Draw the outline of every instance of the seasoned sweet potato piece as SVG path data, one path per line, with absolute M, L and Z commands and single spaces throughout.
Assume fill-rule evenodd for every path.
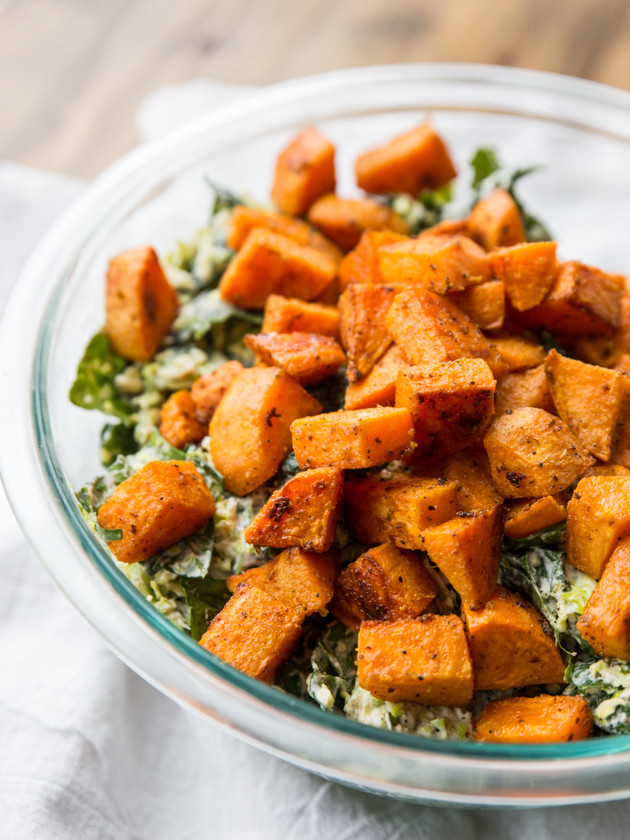
M 383 464 L 401 456 L 413 440 L 413 425 L 410 413 L 405 409 L 384 407 L 350 411 L 340 411 L 297 420 L 290 426 L 296 460 L 302 470 L 321 466 L 337 466 L 343 469 L 361 469 Z
M 555 406 L 548 383 L 544 363 L 534 368 L 513 372 L 505 376 L 497 386 L 495 394 L 495 410 L 497 417 L 508 411 L 528 407 L 542 409 L 550 413 L 555 414 Z
M 453 293 L 449 296 L 459 309 L 482 330 L 498 329 L 502 326 L 505 318 L 505 288 L 503 282 L 492 280 L 471 286 L 462 291 Z
M 98 509 L 98 521 L 101 527 L 108 529 L 122 529 L 122 539 L 108 542 L 110 549 L 119 561 L 129 563 L 148 559 L 182 539 L 202 529 L 214 514 L 216 507 L 212 494 L 194 464 L 187 461 L 151 461 L 121 483 L 114 492 Z
M 299 245 L 291 239 L 263 228 L 256 228 L 251 231 L 241 249 L 231 261 L 221 279 L 219 287 L 222 299 L 246 309 L 262 309 L 269 294 L 276 294 L 310 300 L 318 297 L 334 280 L 336 270 L 335 263 L 327 256 L 311 247 Z
M 429 478 L 395 476 L 386 480 L 373 475 L 347 481 L 344 492 L 344 504 L 347 523 L 351 526 L 360 542 L 367 544 L 375 544 L 387 539 L 400 548 L 413 549 L 424 549 L 422 534 L 424 529 L 450 519 L 457 512 L 457 495 L 455 482 Z
M 500 353 L 510 372 L 514 372 L 536 367 L 544 363 L 546 356 L 546 351 L 541 345 L 529 339 L 508 333 L 500 333 L 487 335 L 490 344 Z
M 396 406 L 406 408 L 410 411 L 415 428 L 414 439 L 417 445 L 412 454 L 413 460 L 444 457 L 466 447 L 481 438 L 494 412 L 495 379 L 488 365 L 482 359 L 464 358 L 449 362 L 445 362 L 425 367 L 404 367 L 399 370 L 396 388 Z
M 386 315 L 397 294 L 401 291 L 402 287 L 383 285 L 353 283 L 344 293 L 340 308 L 341 315 L 340 324 L 341 338 L 348 357 L 348 366 L 347 375 L 350 382 L 357 382 L 370 371 L 392 342 L 392 338 L 387 329 L 385 322 Z
M 506 505 L 504 520 L 504 532 L 506 536 L 516 539 L 521 539 L 548 527 L 563 521 L 567 518 L 566 506 L 560 495 L 546 496 L 536 499 L 526 499 L 510 502 Z
M 507 297 L 514 308 L 520 311 L 528 310 L 541 303 L 553 285 L 557 269 L 557 261 L 556 256 L 557 246 L 556 242 L 534 242 L 518 244 L 494 251 L 490 258 L 495 277 L 504 282 Z
M 540 497 L 557 493 L 565 489 L 591 466 L 594 460 L 560 419 L 539 408 L 517 408 L 510 413 L 498 416 L 484 437 L 484 444 L 489 458 L 493 483 L 505 497 L 514 498 Z
M 630 477 L 630 468 L 617 464 L 606 464 L 596 463 L 585 472 L 583 478 L 594 476 L 607 476 Z
M 427 615 L 412 619 L 402 619 L 390 622 L 368 621 L 362 623 L 359 632 L 357 664 L 359 685 L 378 698 L 394 702 L 408 701 L 428 705 L 467 706 L 472 699 L 473 679 L 471 660 L 461 619 L 454 615 Z
M 272 494 L 270 498 L 245 530 L 245 541 L 253 545 L 282 548 L 296 546 L 310 551 L 325 552 L 329 550 L 334 540 L 343 487 L 343 472 L 335 467 L 321 467 L 297 474 Z
M 333 375 L 345 361 L 345 356 L 339 344 L 332 338 L 311 333 L 294 332 L 290 333 L 250 334 L 244 337 L 244 343 L 253 350 L 259 362 L 284 369 L 292 378 L 304 386 L 316 384 Z
M 350 283 L 378 283 L 383 282 L 379 274 L 378 261 L 378 250 L 381 246 L 401 241 L 405 241 L 407 237 L 389 230 L 376 231 L 370 230 L 363 232 L 357 246 L 345 256 L 339 266 L 338 275 L 341 289 L 345 290 Z
M 593 476 L 581 479 L 576 488 L 572 497 L 567 506 L 567 561 L 596 580 L 600 578 L 611 555 L 620 541 L 630 534 L 630 478 L 623 476 Z
M 166 278 L 153 248 L 147 247 L 124 251 L 111 260 L 107 269 L 105 311 L 106 315 L 105 330 L 113 350 L 124 358 L 134 361 L 145 361 L 152 358 L 168 331 L 177 314 L 179 307 L 176 293 Z
M 338 578 L 330 608 L 332 613 L 347 626 L 357 631 L 364 620 L 388 621 L 405 618 L 416 618 L 425 610 L 438 593 L 437 585 L 419 559 L 411 552 L 402 551 L 387 543 L 369 550 L 344 568 Z
M 384 145 L 366 152 L 358 157 L 355 167 L 358 186 L 367 192 L 374 193 L 389 193 L 406 192 L 415 197 L 424 189 L 434 189 L 447 183 L 455 177 L 457 173 L 445 143 L 428 122 L 424 123 L 411 130 L 395 137 Z
M 310 303 L 294 298 L 288 298 L 278 295 L 271 295 L 266 299 L 263 322 L 260 332 L 267 333 L 282 333 L 305 332 L 328 336 L 337 339 L 339 335 L 339 313 L 336 307 L 314 303 Z
M 419 237 L 428 236 L 456 235 L 460 234 L 464 236 L 470 237 L 468 230 L 468 218 L 463 218 L 459 219 L 445 219 L 421 231 Z
M 397 345 L 392 345 L 381 357 L 367 375 L 358 382 L 350 382 L 346 388 L 345 401 L 345 410 L 351 410 L 381 406 L 394 406 L 397 377 L 399 370 L 407 365 L 406 361 Z
M 598 654 L 604 657 L 630 661 L 630 590 L 628 583 L 630 572 L 630 538 L 625 538 L 616 547 L 606 565 L 599 581 L 577 623 L 577 628 Z
M 230 591 L 235 593 L 240 585 L 245 583 L 263 590 L 275 599 L 308 615 L 315 613 L 327 615 L 326 607 L 333 596 L 335 583 L 339 570 L 339 560 L 334 552 L 315 553 L 294 547 L 284 551 L 271 560 L 259 567 L 253 568 L 241 574 L 228 577 L 227 584 Z
M 221 400 L 232 382 L 244 369 L 242 364 L 235 360 L 224 363 L 214 370 L 203 375 L 193 382 L 190 393 L 195 407 L 195 413 L 197 420 L 201 423 L 208 424 Z
M 201 646 L 221 659 L 249 676 L 271 683 L 278 668 L 291 654 L 299 641 L 304 612 L 281 602 L 260 588 L 243 583 L 225 606 L 215 617 L 199 642 Z
M 487 511 L 472 513 L 465 512 L 439 525 L 430 527 L 423 532 L 424 549 L 471 610 L 481 610 L 496 589 L 501 550 L 502 504 Z
M 482 610 L 472 610 L 465 602 L 462 606 L 462 616 L 466 624 L 468 639 L 474 670 L 476 690 L 506 689 L 548 683 L 564 683 L 565 666 L 560 653 L 554 642 L 552 632 L 542 615 L 520 595 L 499 586 Z
M 331 240 L 344 250 L 349 251 L 357 246 L 364 231 L 371 230 L 390 230 L 400 234 L 407 234 L 407 226 L 403 219 L 388 207 L 370 199 L 343 199 L 331 193 L 318 199 L 308 211 L 308 220 Z
M 186 390 L 181 390 L 174 393 L 166 400 L 161 409 L 159 429 L 161 435 L 174 447 L 181 449 L 188 444 L 201 441 L 207 433 L 207 425 L 200 422 L 196 415 L 196 407 L 190 392 Z
M 333 144 L 323 136 L 313 127 L 308 127 L 297 135 L 279 155 L 276 165 L 271 195 L 272 199 L 279 208 L 289 214 L 297 216 L 303 215 L 317 198 L 329 192 L 334 192 L 336 183 L 334 161 L 335 149 Z
M 519 211 L 513 199 L 505 189 L 497 187 L 489 195 L 477 202 L 469 218 L 467 227 L 470 236 L 478 242 L 487 250 L 492 250 L 499 247 L 514 245 L 527 240 Z
M 579 696 L 547 695 L 540 695 L 533 697 L 514 697 L 490 702 L 482 711 L 475 728 L 475 739 L 491 743 L 526 744 L 571 742 L 588 738 L 591 734 L 593 725 L 591 712 L 585 699 Z
M 486 453 L 482 450 L 473 449 L 456 453 L 444 460 L 440 468 L 440 474 L 444 479 L 456 482 L 458 509 L 462 511 L 485 511 L 493 509 L 497 504 L 503 501 L 503 497 L 494 486 L 492 482 L 489 462 Z
M 605 461 L 609 460 L 620 435 L 621 427 L 630 414 L 630 380 L 622 372 L 588 364 L 563 356 L 552 350 L 548 355 L 545 365 L 547 379 L 559 415 L 584 447 L 595 456 Z
M 432 292 L 408 287 L 396 297 L 387 315 L 386 322 L 388 329 L 411 364 L 418 365 L 451 361 L 465 357 L 480 358 L 486 361 L 496 378 L 500 378 L 506 371 L 506 367 L 499 354 L 490 344 L 473 322 L 449 300 Z
M 233 381 L 214 414 L 210 423 L 211 453 L 215 465 L 224 477 L 226 490 L 237 495 L 245 495 L 261 485 L 274 474 L 291 448 L 291 423 L 298 418 L 321 411 L 321 405 L 284 371 L 276 367 L 256 367 L 245 370 Z
M 615 367 L 628 373 L 630 372 L 630 366 L 627 361 L 622 365 L 622 358 L 630 352 L 630 293 L 626 290 L 627 280 L 623 285 L 621 301 L 621 324 L 617 332 L 612 337 L 592 336 L 579 337 L 572 345 L 572 354 L 589 363 L 606 367 Z

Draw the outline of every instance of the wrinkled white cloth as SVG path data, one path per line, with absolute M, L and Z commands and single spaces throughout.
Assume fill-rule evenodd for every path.
M 412 805 L 353 791 L 306 773 L 220 732 L 160 694 L 121 663 L 59 592 L 30 551 L 2 495 L 0 505 L 0 840 L 184 840 L 203 837 L 215 840 L 298 840 L 414 840 L 502 838 L 509 840 L 558 840 L 591 837 L 613 840 L 626 836 L 630 815 L 630 802 L 528 811 L 482 811 Z M 78 180 L 0 162 L 0 293 L 3 301 L 25 259 L 50 222 L 84 187 Z M 139 127 L 142 138 L 155 137 L 220 103 L 248 91 L 199 80 L 154 93 L 139 109 Z

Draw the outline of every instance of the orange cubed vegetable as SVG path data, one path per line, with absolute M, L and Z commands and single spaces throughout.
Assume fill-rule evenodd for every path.
M 504 520 L 504 532 L 506 536 L 516 539 L 521 539 L 567 519 L 566 505 L 560 496 L 555 496 L 546 496 L 535 499 L 526 499 L 510 502 L 506 505 Z
M 551 414 L 556 414 L 553 398 L 549 387 L 544 363 L 536 367 L 507 374 L 497 386 L 495 394 L 495 410 L 497 417 L 508 411 L 528 407 L 542 409 Z
M 371 370 L 376 362 L 384 353 L 393 341 L 385 325 L 385 319 L 390 307 L 401 288 L 396 286 L 353 283 L 344 293 L 340 306 L 340 324 L 341 338 L 348 357 L 348 368 L 347 375 L 350 382 L 357 382 Z
M 304 386 L 316 384 L 333 375 L 345 361 L 345 356 L 340 346 L 333 338 L 310 333 L 294 332 L 290 333 L 250 334 L 244 337 L 244 343 L 253 350 L 259 362 L 284 369 L 292 378 Z
M 357 382 L 350 382 L 346 389 L 344 406 L 346 410 L 351 410 L 382 406 L 394 406 L 398 370 L 407 365 L 406 361 L 397 345 L 392 345 L 380 358 L 366 376 Z
M 519 311 L 530 309 L 540 304 L 547 294 L 554 282 L 557 269 L 557 261 L 556 256 L 557 246 L 556 242 L 532 242 L 519 244 L 494 251 L 490 257 L 494 275 L 505 284 L 506 295 L 512 306 Z
M 147 247 L 129 250 L 119 254 L 110 261 L 107 272 L 105 308 L 106 312 L 105 331 L 113 350 L 124 358 L 134 361 L 146 361 L 152 358 L 167 333 L 179 309 L 177 294 L 168 281 L 152 248 Z
M 630 372 L 630 365 L 626 355 L 630 352 L 630 292 L 627 291 L 628 281 L 624 279 L 623 282 L 621 302 L 621 324 L 617 332 L 612 337 L 592 336 L 579 337 L 572 346 L 572 354 L 589 363 L 623 370 L 627 373 Z M 625 363 L 621 361 L 626 357 Z
M 539 684 L 552 684 L 564 682 L 565 667 L 561 654 L 554 641 L 552 631 L 541 614 L 522 596 L 499 586 L 482 610 L 473 610 L 464 603 L 462 607 L 462 616 L 466 624 L 468 639 L 474 670 L 476 690 L 501 690 Z
M 387 230 L 376 231 L 368 230 L 362 234 L 357 246 L 344 257 L 339 266 L 338 273 L 339 282 L 342 290 L 346 289 L 350 283 L 382 283 L 378 267 L 378 249 L 383 245 L 406 240 L 406 236 Z
M 475 731 L 476 740 L 492 743 L 523 744 L 570 742 L 589 738 L 593 728 L 592 716 L 585 698 L 578 696 L 548 695 L 543 694 L 533 697 L 514 697 L 490 702 L 483 710 L 476 724 Z
M 434 189 L 447 183 L 458 174 L 445 144 L 429 123 L 424 123 L 409 131 L 397 136 L 382 146 L 366 152 L 358 157 L 355 167 L 358 186 L 367 192 L 374 193 L 395 193 L 404 192 L 416 197 L 423 189 Z
M 157 554 L 180 540 L 204 528 L 216 510 L 214 498 L 194 464 L 187 461 L 151 461 L 121 483 L 114 492 L 98 509 L 98 520 L 100 527 L 108 529 L 122 529 L 122 538 L 108 543 L 110 549 L 119 561 L 129 563 L 145 560 Z
M 482 330 L 498 329 L 503 325 L 505 317 L 505 288 L 502 282 L 494 280 L 467 287 L 464 291 L 452 293 L 450 297 L 459 309 Z
M 331 193 L 318 199 L 308 211 L 308 220 L 326 236 L 344 250 L 349 251 L 357 246 L 365 230 L 390 230 L 400 234 L 407 234 L 407 226 L 403 219 L 386 206 L 370 199 L 343 199 Z
M 216 410 L 210 423 L 210 445 L 213 462 L 225 479 L 225 486 L 228 491 L 240 496 L 251 492 L 273 476 L 291 448 L 291 423 L 298 418 L 321 411 L 321 405 L 284 371 L 276 367 L 257 367 L 244 370 L 231 384 Z
M 630 590 L 628 586 L 628 580 L 630 573 L 630 539 L 626 538 L 619 543 L 610 557 L 581 617 L 577 620 L 577 628 L 598 654 L 604 657 L 630 661 Z
M 172 394 L 163 404 L 160 415 L 159 430 L 163 438 L 176 448 L 181 449 L 189 443 L 196 443 L 202 440 L 207 433 L 207 424 L 201 423 L 196 416 L 196 407 L 190 391 L 181 390 Z
M 203 375 L 193 382 L 190 393 L 195 407 L 195 413 L 197 420 L 201 423 L 208 424 L 221 400 L 232 382 L 244 369 L 242 364 L 235 359 L 222 364 L 214 370 Z
M 334 162 L 335 146 L 313 127 L 308 127 L 299 133 L 279 155 L 276 165 L 271 195 L 273 201 L 280 209 L 289 214 L 297 216 L 303 215 L 318 198 L 327 193 L 334 192 L 336 183 Z
M 281 548 L 296 546 L 313 552 L 325 552 L 329 550 L 334 539 L 343 488 L 343 472 L 335 467 L 322 467 L 297 474 L 273 493 L 245 531 L 245 541 L 253 545 Z
M 489 195 L 477 202 L 469 218 L 467 227 L 470 236 L 478 242 L 488 251 L 500 247 L 516 245 L 526 240 L 525 232 L 519 211 L 513 199 L 505 189 L 497 187 Z
M 546 356 L 546 351 L 541 345 L 529 339 L 520 336 L 507 333 L 489 334 L 487 338 L 500 354 L 508 368 L 510 373 L 535 367 L 544 363 Z
M 339 313 L 336 307 L 307 302 L 294 298 L 287 298 L 280 295 L 271 295 L 266 299 L 263 322 L 260 332 L 267 333 L 283 333 L 304 332 L 327 336 L 337 339 L 339 335 Z
M 583 478 L 594 476 L 607 476 L 630 477 L 630 468 L 617 464 L 596 464 L 585 471 Z
M 357 664 L 359 685 L 379 699 L 395 702 L 415 702 L 424 705 L 441 705 L 464 707 L 471 702 L 473 690 L 473 676 L 471 659 L 462 622 L 458 616 L 425 615 L 414 619 L 400 619 L 396 621 L 366 621 L 362 623 L 359 632 Z
M 344 624 L 357 632 L 363 620 L 388 621 L 405 618 L 416 618 L 428 607 L 438 593 L 437 585 L 418 557 L 410 552 L 402 551 L 387 543 L 369 550 L 344 568 L 338 578 L 333 599 L 330 605 L 331 612 Z
M 503 501 L 503 497 L 494 486 L 492 482 L 489 462 L 486 453 L 482 450 L 471 449 L 453 454 L 443 461 L 440 468 L 440 473 L 443 478 L 456 483 L 458 509 L 462 511 L 483 511 L 490 510 Z

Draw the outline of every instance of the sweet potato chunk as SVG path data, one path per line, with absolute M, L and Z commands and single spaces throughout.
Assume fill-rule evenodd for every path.
M 340 411 L 297 420 L 291 425 L 291 431 L 295 455 L 301 470 L 322 466 L 337 466 L 343 469 L 361 469 L 383 464 L 401 456 L 413 440 L 413 425 L 409 411 L 405 409 L 384 407 L 351 411 Z
M 626 362 L 625 366 L 621 364 L 623 357 L 630 352 L 630 292 L 626 291 L 627 280 L 623 285 L 621 301 L 621 324 L 617 332 L 612 337 L 592 336 L 579 337 L 572 346 L 572 354 L 589 363 L 606 367 L 615 367 L 630 373 L 630 367 Z
M 505 288 L 503 282 L 492 280 L 471 286 L 462 291 L 453 293 L 449 296 L 459 309 L 482 330 L 498 329 L 503 325 L 505 317 Z
M 554 642 L 552 632 L 542 615 L 523 597 L 499 586 L 482 610 L 472 610 L 465 602 L 462 606 L 462 615 L 466 624 L 469 645 L 474 669 L 476 690 L 506 689 L 540 684 L 564 682 L 565 666 L 560 653 Z
M 329 550 L 334 540 L 343 487 L 343 472 L 335 467 L 321 467 L 297 474 L 275 491 L 245 531 L 245 542 L 258 546 L 267 546 L 281 548 L 296 546 L 313 552 L 325 552 Z
M 403 219 L 386 206 L 370 199 L 343 199 L 331 193 L 318 199 L 308 211 L 308 220 L 331 240 L 344 250 L 349 251 L 357 246 L 364 231 L 371 230 L 390 230 L 400 234 L 407 234 L 407 226 Z
M 283 333 L 304 332 L 328 336 L 335 339 L 339 337 L 339 313 L 336 307 L 307 302 L 294 298 L 287 298 L 280 295 L 271 295 L 266 299 L 263 322 L 260 332 L 267 333 Z
M 214 514 L 216 507 L 212 494 L 194 464 L 187 461 L 151 461 L 121 483 L 114 492 L 98 509 L 98 521 L 101 527 L 108 529 L 122 529 L 122 538 L 108 543 L 110 549 L 120 562 L 132 563 L 150 558 L 182 539 L 202 529 Z
M 454 615 L 427 615 L 414 619 L 402 619 L 390 622 L 368 621 L 362 623 L 359 631 L 358 654 L 358 679 L 360 686 L 378 698 L 395 702 L 409 701 L 427 705 L 467 706 L 472 699 L 473 679 L 471 660 L 461 619 Z
M 546 351 L 541 345 L 529 339 L 506 333 L 487 335 L 490 343 L 500 354 L 508 368 L 509 373 L 536 367 L 544 363 L 546 356 Z
M 449 300 L 432 292 L 409 288 L 399 294 L 390 308 L 386 320 L 387 327 L 394 339 L 410 362 L 415 365 L 423 365 L 440 362 L 453 361 L 464 357 L 481 358 L 487 363 L 497 379 L 506 372 L 506 367 L 499 354 L 490 344 L 473 322 Z
M 455 177 L 457 173 L 445 143 L 428 122 L 394 138 L 382 146 L 363 153 L 356 161 L 355 169 L 358 186 L 367 192 L 374 193 L 390 193 L 405 192 L 415 197 L 424 189 L 434 189 L 447 183 Z
M 478 242 L 487 250 L 492 250 L 499 247 L 514 245 L 527 240 L 519 211 L 513 199 L 505 189 L 497 187 L 489 195 L 477 202 L 469 218 L 467 227 L 470 236 Z
M 552 350 L 547 357 L 545 367 L 548 383 L 559 415 L 584 447 L 592 454 L 604 461 L 609 460 L 620 435 L 622 425 L 630 412 L 630 380 L 622 372 L 588 364 L 563 356 Z
M 542 409 L 551 414 L 555 413 L 554 401 L 549 387 L 544 364 L 536 367 L 511 373 L 504 377 L 497 386 L 495 394 L 495 410 L 497 417 L 508 411 L 526 407 Z
M 438 588 L 430 574 L 413 553 L 400 550 L 387 543 L 369 550 L 344 568 L 338 578 L 330 608 L 334 615 L 347 626 L 357 631 L 364 620 L 388 621 L 405 618 L 416 618 L 425 610 L 438 593 Z
M 379 272 L 378 261 L 378 250 L 381 246 L 401 241 L 405 241 L 407 237 L 389 230 L 376 231 L 368 230 L 362 234 L 357 246 L 344 257 L 339 266 L 338 275 L 341 289 L 345 290 L 350 283 L 378 283 L 383 282 Z
M 321 405 L 284 371 L 276 367 L 245 369 L 231 384 L 213 416 L 210 424 L 211 452 L 214 464 L 224 477 L 226 490 L 237 495 L 245 495 L 261 485 L 274 474 L 291 448 L 291 423 L 298 418 L 321 411 Z
M 386 315 L 397 294 L 403 287 L 353 283 L 344 293 L 340 307 L 341 317 L 340 322 L 341 338 L 348 357 L 348 366 L 347 375 L 350 382 L 357 382 L 370 371 L 392 342 L 392 338 L 387 329 L 385 322 Z
M 347 523 L 351 526 L 360 542 L 367 544 L 375 544 L 387 539 L 400 548 L 411 549 L 424 549 L 422 534 L 424 529 L 450 519 L 457 510 L 457 494 L 455 482 L 425 478 L 395 476 L 388 480 L 372 476 L 347 481 L 344 492 L 344 504 Z
M 406 361 L 397 345 L 392 345 L 382 356 L 366 376 L 358 382 L 350 382 L 346 389 L 344 406 L 346 410 L 351 410 L 381 406 L 394 406 L 397 377 L 399 370 L 407 365 Z
M 458 510 L 471 512 L 492 510 L 498 503 L 503 502 L 503 497 L 494 486 L 492 482 L 489 462 L 485 451 L 472 449 L 456 453 L 448 458 L 441 464 L 440 473 L 443 478 L 456 482 Z
M 560 419 L 539 408 L 517 408 L 510 413 L 498 416 L 484 437 L 484 444 L 489 458 L 493 483 L 505 497 L 514 498 L 538 497 L 555 494 L 565 489 L 591 466 L 594 460 Z
M 315 553 L 294 547 L 284 551 L 271 560 L 259 567 L 253 568 L 241 574 L 228 577 L 227 584 L 230 591 L 235 593 L 243 583 L 259 588 L 282 603 L 301 611 L 306 615 L 317 613 L 325 616 L 328 612 L 326 608 L 334 593 L 334 588 L 339 569 L 339 560 L 334 552 Z
M 577 628 L 599 655 L 630 662 L 630 590 L 628 583 L 630 572 L 630 538 L 625 538 L 616 547 L 606 565 L 599 581 L 577 623 Z
M 190 392 L 186 390 L 181 390 L 174 393 L 166 400 L 161 409 L 159 429 L 161 435 L 174 447 L 181 449 L 188 444 L 201 441 L 207 433 L 207 425 L 200 422 L 196 415 L 196 407 Z
M 242 584 L 225 606 L 215 617 L 199 642 L 201 646 L 221 659 L 249 676 L 271 683 L 279 666 L 290 656 L 299 641 L 304 611 L 286 605 L 259 588 L 248 584 Z
M 519 244 L 494 251 L 490 257 L 494 275 L 505 284 L 506 295 L 514 308 L 520 311 L 530 309 L 541 303 L 553 285 L 557 269 L 557 261 L 556 256 L 557 246 L 556 242 L 534 242 Z
M 154 250 L 147 247 L 124 251 L 110 261 L 107 273 L 105 310 L 106 314 L 105 330 L 113 350 L 124 358 L 134 361 L 145 361 L 152 358 L 168 331 L 177 314 L 179 306 L 176 293 L 166 278 Z
M 620 541 L 630 534 L 630 478 L 622 476 L 591 476 L 583 479 L 579 482 L 567 507 L 567 561 L 596 580 L 600 578 L 611 555 Z
M 295 137 L 281 153 L 277 160 L 271 194 L 272 199 L 279 208 L 289 214 L 297 216 L 303 215 L 317 198 L 327 193 L 334 192 L 336 182 L 334 162 L 335 149 L 333 144 L 323 136 L 313 127 L 307 127 Z
M 473 513 L 464 513 L 441 524 L 426 529 L 423 533 L 424 549 L 471 610 L 481 610 L 496 589 L 501 548 L 502 504 L 488 511 Z
M 506 507 L 504 521 L 504 532 L 506 536 L 516 539 L 521 539 L 548 527 L 563 521 L 567 518 L 566 506 L 560 495 L 555 496 L 546 496 L 536 499 L 525 499 L 509 503 Z
M 191 389 L 191 397 L 194 403 L 196 417 L 199 422 L 208 424 L 221 400 L 232 382 L 244 369 L 242 364 L 235 360 L 224 363 L 214 370 L 203 375 L 193 382 Z
M 547 695 L 540 695 L 533 697 L 514 697 L 490 702 L 482 711 L 475 728 L 475 740 L 493 743 L 524 744 L 569 742 L 586 739 L 591 735 L 593 725 L 591 712 L 585 699 L 579 696 Z
M 496 383 L 489 366 L 482 359 L 464 358 L 449 362 L 445 362 L 425 367 L 404 367 L 399 370 L 396 389 L 396 406 L 406 408 L 410 411 L 415 428 L 414 439 L 417 445 L 413 452 L 413 460 L 444 457 L 468 446 L 481 437 L 487 427 L 494 412 L 494 395 Z
M 277 294 L 309 300 L 316 298 L 333 282 L 336 271 L 335 263 L 327 256 L 311 247 L 300 245 L 286 237 L 262 228 L 252 230 L 241 249 L 231 261 L 221 279 L 219 287 L 222 299 L 246 309 L 262 309 L 269 294 Z
M 333 375 L 345 361 L 345 356 L 340 346 L 333 338 L 310 333 L 294 332 L 290 333 L 250 334 L 244 337 L 244 343 L 253 350 L 259 362 L 284 369 L 292 378 L 304 386 L 316 384 Z

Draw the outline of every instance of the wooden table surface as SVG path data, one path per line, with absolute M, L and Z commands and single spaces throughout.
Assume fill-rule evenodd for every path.
M 134 115 L 141 98 L 158 87 L 202 75 L 233 82 L 263 84 L 314 72 L 367 64 L 415 61 L 466 61 L 528 67 L 579 76 L 630 89 L 630 2 L 624 0 L 367 0 L 0 0 L 0 157 L 90 178 L 135 143 Z

